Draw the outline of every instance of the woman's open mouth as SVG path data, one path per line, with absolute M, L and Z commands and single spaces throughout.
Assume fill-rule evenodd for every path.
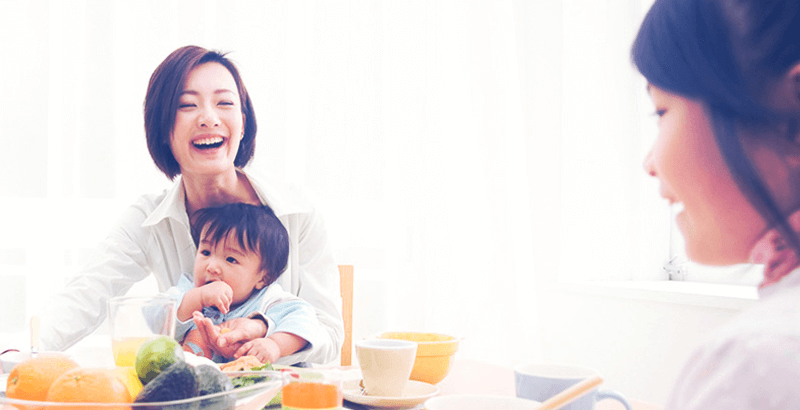
M 211 149 L 218 148 L 224 144 L 225 138 L 218 136 L 211 136 L 202 138 L 192 141 L 193 146 L 196 148 L 205 150 L 206 149 Z

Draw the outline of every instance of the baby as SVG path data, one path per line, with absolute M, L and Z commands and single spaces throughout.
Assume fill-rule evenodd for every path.
M 234 358 L 217 356 L 207 345 L 192 321 L 194 312 L 202 312 L 217 325 L 232 318 L 257 317 L 264 319 L 267 325 L 266 337 L 251 340 L 242 347 L 247 350 L 242 354 L 256 356 L 260 361 L 273 363 L 280 358 L 290 355 L 307 347 L 319 326 L 315 311 L 310 304 L 285 291 L 275 282 L 288 265 L 289 241 L 287 231 L 269 207 L 235 203 L 198 211 L 193 219 L 193 236 L 197 246 L 192 283 L 187 277 L 182 276 L 177 286 L 168 292 L 178 295 L 179 303 L 177 314 L 176 339 L 182 342 L 184 350 L 220 362 L 226 362 Z

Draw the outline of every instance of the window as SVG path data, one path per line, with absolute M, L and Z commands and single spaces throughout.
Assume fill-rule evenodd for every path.
M 728 284 L 734 285 L 755 286 L 759 284 L 763 277 L 763 265 L 749 264 L 742 264 L 731 266 L 714 267 L 700 264 L 690 261 L 686 255 L 684 239 L 676 225 L 675 218 L 676 210 L 670 213 L 670 240 L 668 256 L 663 266 L 668 280 L 694 282 Z

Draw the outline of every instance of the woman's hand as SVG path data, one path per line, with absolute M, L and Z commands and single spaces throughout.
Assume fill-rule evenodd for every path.
M 236 355 L 237 351 L 246 343 L 252 340 L 265 337 L 267 330 L 266 324 L 260 319 L 238 318 L 222 323 L 216 327 L 211 320 L 205 317 L 199 312 L 193 312 L 193 320 L 205 342 L 211 349 L 219 355 L 227 358 L 238 357 L 242 355 Z M 230 329 L 224 333 L 223 329 Z

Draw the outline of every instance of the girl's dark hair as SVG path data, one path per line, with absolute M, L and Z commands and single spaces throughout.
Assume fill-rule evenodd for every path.
M 253 156 L 255 148 L 255 139 L 257 127 L 255 115 L 250 97 L 235 65 L 227 58 L 225 53 L 209 50 L 196 46 L 186 46 L 173 51 L 156 69 L 151 76 L 144 103 L 144 115 L 145 131 L 148 148 L 152 158 L 157 166 L 170 180 L 180 173 L 180 168 L 171 150 L 170 140 L 183 87 L 190 71 L 200 65 L 212 62 L 218 63 L 226 67 L 235 80 L 240 98 L 241 108 L 245 119 L 244 134 L 233 164 L 240 168 L 245 166 Z
M 217 207 L 205 208 L 196 212 L 193 218 L 192 234 L 195 244 L 199 245 L 202 233 L 206 233 L 203 238 L 215 245 L 226 239 L 233 232 L 239 244 L 246 251 L 257 253 L 260 257 L 261 263 L 260 268 L 266 272 L 268 285 L 277 280 L 286 268 L 288 262 L 289 248 L 289 240 L 287 231 L 270 207 L 253 205 L 242 203 L 232 203 Z
M 797 131 L 796 118 L 786 118 L 765 105 L 763 91 L 767 83 L 783 75 L 800 61 L 800 0 L 656 0 L 644 19 L 632 48 L 632 59 L 635 66 L 648 82 L 664 90 L 702 102 L 711 121 L 718 147 L 738 187 L 769 224 L 775 227 L 800 257 L 800 240 L 755 170 L 743 147 L 738 130 L 742 126 L 768 126 L 785 122 L 788 126 L 787 138 L 793 139 Z

